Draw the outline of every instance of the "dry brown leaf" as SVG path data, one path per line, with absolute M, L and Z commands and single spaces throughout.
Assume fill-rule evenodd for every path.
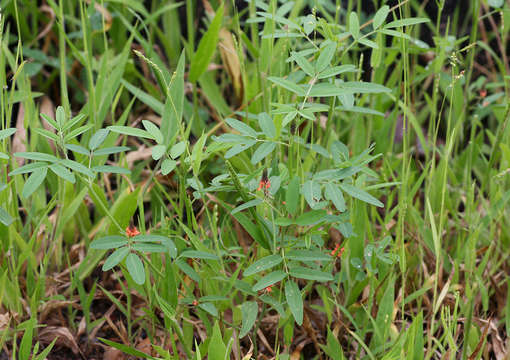
M 2 313 L 4 314 L 0 314 L 0 331 L 7 329 L 10 323 L 10 317 L 9 313 Z
M 112 347 L 110 347 L 104 352 L 103 359 L 104 360 L 124 360 L 125 358 L 125 356 L 122 351 L 119 350 Z
M 152 151 L 150 148 L 145 147 L 145 145 L 141 145 L 137 150 L 129 152 L 126 156 L 126 160 L 128 164 L 128 167 L 131 168 L 134 162 L 138 160 L 143 160 L 147 159 L 151 157 Z
M 16 123 L 16 132 L 13 137 L 12 144 L 12 149 L 13 153 L 18 152 L 26 152 L 26 145 L 25 145 L 27 137 L 27 133 L 24 124 L 24 116 L 25 114 L 23 105 L 20 102 Z M 23 166 L 25 159 L 17 156 L 16 160 L 19 166 Z
M 219 34 L 219 50 L 221 57 L 223 63 L 231 80 L 234 91 L 238 104 L 241 103 L 243 97 L 244 91 L 243 81 L 240 62 L 237 50 L 236 49 L 234 38 L 231 32 L 225 28 L 221 28 Z
M 50 313 L 57 309 L 62 308 L 66 308 L 70 305 L 74 305 L 77 301 L 61 300 L 57 300 L 53 299 L 46 302 L 38 309 L 40 314 L 39 317 L 39 323 L 46 323 L 46 321 Z
M 56 346 L 62 346 L 71 349 L 73 353 L 77 355 L 81 352 L 76 341 L 74 337 L 70 331 L 67 327 L 62 327 L 48 326 L 39 331 L 38 340 L 39 341 L 44 344 L 50 344 L 57 337 Z
M 146 339 L 142 339 L 136 346 L 136 349 L 146 354 L 151 355 L 152 353 L 152 348 L 151 343 L 149 338 L 144 338 Z

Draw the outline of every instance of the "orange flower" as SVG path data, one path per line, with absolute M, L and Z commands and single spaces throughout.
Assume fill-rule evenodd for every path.
M 136 227 L 134 226 L 128 226 L 126 229 L 126 236 L 129 237 L 133 237 L 139 235 L 140 233 Z
M 269 180 L 267 179 L 261 179 L 259 183 L 259 187 L 258 187 L 257 191 L 259 191 L 263 189 L 269 189 L 271 185 Z
M 198 301 L 196 299 L 194 300 L 193 300 L 192 304 L 193 306 L 197 306 L 198 305 Z
M 265 292 L 267 293 L 271 293 L 272 291 L 272 287 L 275 285 L 273 284 L 265 288 Z
M 481 89 L 479 93 L 481 98 L 485 98 L 487 95 L 487 91 L 485 89 Z
M 330 255 L 332 256 L 341 257 L 341 256 L 345 250 L 345 248 L 344 247 L 340 248 L 340 244 L 336 244 L 335 249 L 331 251 Z

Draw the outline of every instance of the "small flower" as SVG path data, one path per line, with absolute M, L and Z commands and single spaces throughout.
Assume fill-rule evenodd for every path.
M 481 98 L 485 98 L 487 95 L 487 91 L 484 89 L 483 89 L 479 91 L 479 94 Z
M 193 300 L 192 304 L 193 306 L 197 306 L 198 305 L 198 301 L 196 299 L 194 300 Z
M 259 183 L 259 187 L 258 187 L 257 191 L 259 191 L 263 189 L 269 189 L 271 185 L 270 181 L 266 179 L 267 180 L 261 179 Z
M 263 290 L 267 293 L 271 293 L 272 291 L 272 287 L 275 285 L 273 284 L 271 285 L 270 285 Z
M 330 255 L 332 256 L 341 257 L 341 256 L 345 250 L 345 248 L 344 247 L 340 248 L 340 244 L 336 244 L 335 249 L 331 251 Z
M 140 234 L 140 233 L 136 227 L 134 226 L 128 226 L 126 229 L 126 236 L 130 238 L 136 236 Z

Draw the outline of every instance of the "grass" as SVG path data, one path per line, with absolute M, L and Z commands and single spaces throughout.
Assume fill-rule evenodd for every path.
M 47 1 L 10 1 L 0 1 L 0 247 L 0 357 L 19 359 L 115 358 L 180 359 L 268 358 L 287 359 L 503 359 L 508 357 L 510 320 L 509 129 L 510 108 L 508 46 L 510 3 L 502 1 L 470 2 L 463 6 L 440 1 L 255 1 L 239 3 L 212 1 Z

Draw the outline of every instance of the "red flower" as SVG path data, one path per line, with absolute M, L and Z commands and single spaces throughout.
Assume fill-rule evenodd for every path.
M 133 237 L 139 235 L 140 233 L 136 227 L 134 226 L 128 226 L 126 229 L 126 236 L 129 237 Z
M 194 300 L 193 300 L 192 304 L 193 306 L 197 306 L 198 305 L 198 301 L 196 299 Z
M 263 189 L 269 189 L 271 185 L 269 180 L 267 179 L 261 179 L 259 183 L 259 187 L 258 187 L 257 191 L 259 191 Z
M 341 256 L 345 250 L 345 248 L 344 247 L 340 248 L 340 244 L 336 244 L 335 249 L 331 251 L 330 255 L 332 256 L 341 257 Z
M 487 91 L 485 89 L 481 89 L 479 93 L 481 98 L 485 98 L 487 95 Z
M 272 287 L 275 285 L 273 284 L 265 288 L 265 292 L 267 293 L 271 293 L 272 291 Z

